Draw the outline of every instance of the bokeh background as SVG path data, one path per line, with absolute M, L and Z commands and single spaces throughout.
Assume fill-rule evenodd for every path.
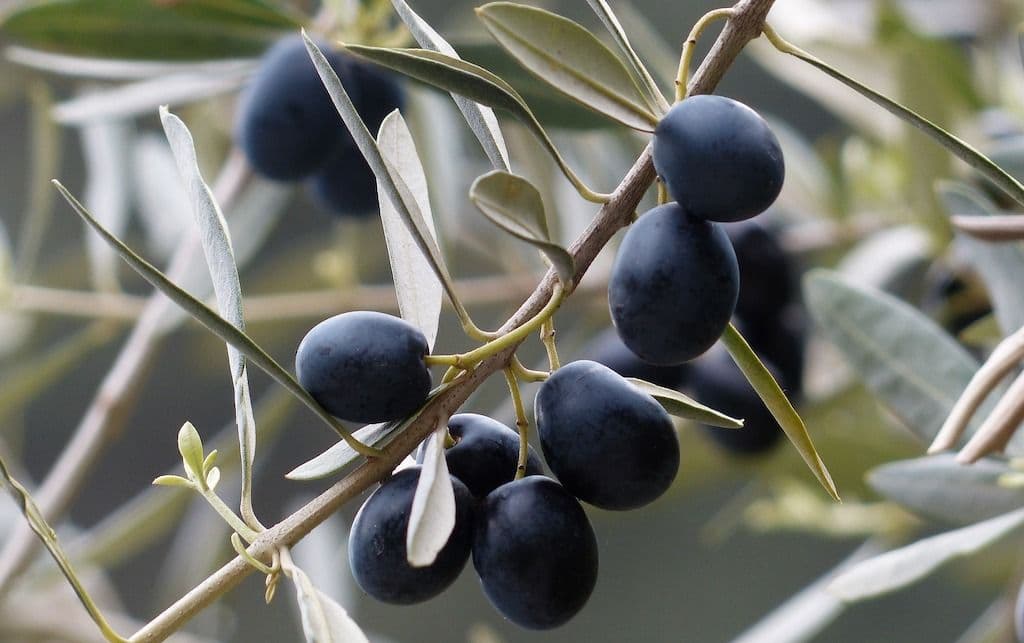
M 525 632 L 505 622 L 487 603 L 470 568 L 443 596 L 415 607 L 376 604 L 353 586 L 344 561 L 344 538 L 358 502 L 316 531 L 296 553 L 320 585 L 343 604 L 376 641 L 589 641 L 729 641 L 838 563 L 871 534 L 899 538 L 913 521 L 904 516 L 881 518 L 850 518 L 859 501 L 876 501 L 861 480 L 872 464 L 922 450 L 855 382 L 835 383 L 842 362 L 812 339 L 804 413 L 852 513 L 831 507 L 788 445 L 766 458 L 738 463 L 715 451 L 691 426 L 680 428 L 685 460 L 674 491 L 649 507 L 622 514 L 587 508 L 601 544 L 601 569 L 597 589 L 584 611 L 565 627 L 546 633 Z M 925 259 L 938 258 L 950 235 L 921 186 L 937 177 L 965 174 L 939 147 L 915 135 L 870 133 L 878 107 L 837 90 L 826 77 L 801 75 L 802 91 L 747 54 L 729 72 L 718 91 L 747 103 L 793 130 L 783 142 L 795 179 L 816 175 L 828 207 L 816 212 L 814 200 L 790 184 L 774 216 L 802 266 L 834 265 L 869 232 L 909 223 L 924 234 Z M 1020 75 L 999 76 L 1012 61 L 1012 2 L 881 2 L 779 0 L 778 26 L 810 50 L 834 54 L 886 84 L 885 89 L 985 142 L 984 118 L 1019 124 Z M 208 439 L 233 421 L 232 397 L 222 342 L 191 321 L 162 340 L 125 427 L 83 486 L 61 531 L 64 542 L 85 542 L 110 513 L 143 491 L 154 477 L 180 465 L 174 438 L 187 419 Z M 14 284 L 81 291 L 113 287 L 130 296 L 146 295 L 149 287 L 119 264 L 114 287 L 86 254 L 87 233 L 62 201 L 47 204 L 35 269 L 18 275 L 16 260 L 25 238 L 40 131 L 56 137 L 60 156 L 53 175 L 79 195 L 89 180 L 83 132 L 77 127 L 45 126 L 48 107 L 95 87 L 0 59 L 0 219 L 15 258 Z M 379 222 L 339 221 L 317 210 L 301 190 L 294 190 L 263 244 L 241 272 L 247 297 L 327 288 L 364 301 L 391 279 Z M 958 640 L 1016 572 L 998 552 L 953 566 L 902 593 L 849 608 L 813 640 L 834 642 Z M 128 324 L 122 318 L 29 398 L 0 408 L 0 437 L 30 487 L 42 480 L 82 416 L 124 340 Z M 103 566 L 120 606 L 143 622 L 231 557 L 226 527 L 196 498 L 173 521 L 176 526 L 140 550 Z M 433 160 L 462 156 L 461 164 L 432 166 L 448 195 L 434 204 L 452 271 L 460 277 L 508 273 L 514 277 L 540 269 L 532 253 L 494 234 L 461 195 L 485 165 L 456 121 L 452 140 L 434 140 Z M 331 437 L 305 409 L 291 407 L 263 374 L 251 369 L 254 397 L 275 403 L 274 437 L 260 443 L 255 505 L 264 522 L 274 522 L 330 483 L 286 482 L 283 474 L 332 444 Z M 15 285 L 0 327 L 0 389 L 11 390 L 57 347 L 80 339 L 91 315 L 31 312 Z M 242 642 L 302 640 L 290 588 L 264 606 L 262 581 L 255 575 L 189 627 L 210 639 Z M 609 130 L 558 131 L 573 161 L 600 186 L 613 185 L 643 145 L 641 139 Z M 627 28 L 637 41 L 658 38 L 670 64 L 689 28 L 713 3 L 632 0 Z M 557 319 L 563 361 L 609 322 L 599 279 L 613 253 L 607 251 L 588 279 L 598 284 L 575 295 Z M 228 95 L 173 109 L 188 120 L 207 155 L 210 179 L 230 134 L 233 97 Z M 283 364 L 290 365 L 299 338 L 332 308 L 328 299 L 321 312 L 250 321 L 250 334 Z M 414 7 L 452 41 L 484 38 L 468 2 L 417 0 Z M 902 11 L 913 34 L 935 48 L 901 49 L 877 26 L 884 6 Z M 941 69 L 951 55 L 972 71 L 971 90 L 953 100 L 943 92 L 954 91 L 920 69 Z M 436 126 L 445 101 L 418 86 L 411 109 L 414 133 Z M 502 381 L 486 385 L 467 407 L 512 423 Z M 470 305 L 485 327 L 499 322 L 517 307 L 522 295 L 510 284 L 507 302 Z M 159 258 L 159 242 L 136 211 L 124 233 L 132 246 Z M 543 5 L 601 31 L 585 3 L 565 1 Z M 447 310 L 437 346 L 454 350 L 468 346 Z M 161 132 L 155 111 L 124 128 L 134 140 Z M 560 213 L 564 242 L 592 210 L 578 205 Z M 516 158 L 536 159 L 540 153 L 523 136 L 510 136 Z M 523 161 L 533 173 L 557 183 L 545 162 Z M 922 268 L 904 294 L 912 299 L 928 279 Z M 523 352 L 527 364 L 543 356 L 533 341 Z M 237 472 L 222 483 L 225 494 L 237 493 Z M 7 506 L 1 530 L 21 517 Z M 828 94 L 852 111 L 838 114 Z M 818 158 L 818 165 L 801 165 L 803 156 Z M 40 612 L 38 619 L 62 618 L 60 614 Z M 702 54 L 718 30 L 702 39 Z M 97 640 L 90 630 L 80 640 Z

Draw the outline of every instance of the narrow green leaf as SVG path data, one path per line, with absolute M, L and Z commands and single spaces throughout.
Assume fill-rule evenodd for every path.
M 59 182 L 53 181 L 54 185 L 79 216 L 116 249 L 122 258 L 145 279 L 212 332 L 239 351 L 302 402 L 347 441 L 352 435 L 311 397 L 290 373 L 283 368 L 248 336 L 207 306 L 169 280 L 166 275 L 137 255 L 121 241 L 100 225 L 82 204 Z
M 507 170 L 510 168 L 508 151 L 497 118 L 492 109 L 453 92 L 452 97 L 494 168 Z M 440 52 L 454 58 L 460 58 L 451 44 L 410 8 L 404 0 L 391 0 L 394 8 L 417 42 L 422 48 Z
M 968 466 L 957 462 L 954 454 L 944 454 L 888 463 L 874 469 L 868 474 L 867 481 L 873 489 L 883 496 L 914 512 L 959 525 L 972 523 L 991 518 L 1024 506 L 1024 488 L 999 486 L 1000 476 L 1013 471 L 1006 462 L 992 458 L 985 458 Z
M 516 3 L 494 2 L 477 8 L 477 14 L 493 37 L 526 68 L 560 92 L 595 111 L 634 129 L 651 132 L 658 120 L 646 104 L 645 98 L 625 66 L 603 43 L 579 24 L 546 10 Z
M 805 300 L 818 328 L 839 349 L 875 396 L 887 404 L 925 444 L 931 442 L 979 365 L 969 353 L 931 320 L 912 307 L 882 292 L 850 284 L 832 272 L 820 269 L 809 272 L 804 280 Z
M 194 486 L 192 482 L 180 476 L 174 475 L 162 475 L 153 480 L 152 484 L 160 486 L 172 487 L 193 488 Z
M 835 500 L 841 500 L 835 485 L 824 463 L 817 452 L 802 420 L 770 372 L 760 360 L 740 333 L 733 325 L 729 323 L 720 339 L 739 368 L 750 383 L 792 443 L 815 477 Z
M 624 28 L 606 0 L 588 0 L 588 3 L 612 36 L 630 66 L 630 72 L 639 88 L 645 93 L 645 100 L 654 113 L 664 113 L 671 107 L 650 73 L 631 44 Z
M 528 71 L 492 39 L 467 38 L 454 43 L 462 59 L 485 69 L 502 79 L 513 88 L 530 108 L 533 115 L 546 127 L 573 130 L 610 130 L 621 125 L 565 97 Z
M 443 421 L 428 439 L 410 513 L 406 541 L 407 560 L 412 567 L 425 567 L 431 565 L 447 543 L 455 527 L 456 517 L 456 506 L 451 476 L 448 472 L 445 445 L 447 434 L 447 422 Z
M 214 467 L 217 460 L 218 450 L 214 449 L 206 455 L 203 464 L 203 473 L 204 475 L 208 474 L 213 467 Z
M 424 334 L 432 351 L 436 339 L 444 292 L 443 285 L 431 268 L 430 260 L 420 251 L 419 245 L 403 218 L 381 189 L 379 195 L 380 213 L 401 317 L 415 326 Z M 422 226 L 431 236 L 431 241 L 436 244 L 436 233 L 430 203 L 426 176 L 410 132 L 399 111 L 395 110 L 385 118 L 380 127 L 377 144 L 384 159 L 406 183 L 422 217 Z
M 659 386 L 641 379 L 633 378 L 625 378 L 632 384 L 643 392 L 651 396 L 670 414 L 684 419 L 693 420 L 707 425 L 730 429 L 742 429 L 745 421 L 727 415 L 704 405 L 684 394 L 678 391 Z
M 32 497 L 22 484 L 11 475 L 6 463 L 0 457 L 0 486 L 4 487 L 16 503 L 31 528 L 47 550 L 72 588 L 77 597 L 107 641 L 114 643 L 127 643 L 127 639 L 120 636 L 112 629 L 77 576 L 69 560 L 59 542 L 56 532 L 48 523 Z
M 307 643 L 369 643 L 369 640 L 356 623 L 340 605 L 328 596 L 314 587 L 307 574 L 293 563 L 290 556 L 282 556 L 282 568 L 295 586 L 303 631 Z
M 556 162 L 563 173 L 585 199 L 602 202 L 607 198 L 590 190 L 568 165 L 521 96 L 508 83 L 484 68 L 438 52 L 420 49 L 382 48 L 345 44 L 345 49 L 354 55 L 444 90 L 462 95 L 482 105 L 507 111 L 525 125 L 536 137 Z
M 1011 333 L 1024 325 L 1024 297 L 1020 297 L 1020 277 L 1024 272 L 1024 246 L 1019 242 L 993 243 L 976 239 L 961 233 L 957 238 L 957 244 L 963 249 L 969 260 L 981 275 L 989 291 L 996 317 L 1004 333 Z M 936 187 L 939 197 L 951 215 L 989 217 L 999 214 L 998 207 L 982 193 L 969 185 L 954 182 L 944 181 L 938 183 Z
M 162 106 L 160 110 L 161 122 L 177 164 L 200 236 L 202 247 L 214 288 L 220 315 L 244 334 L 245 328 L 241 287 L 233 248 L 227 224 L 212 192 L 202 177 L 192 136 L 185 123 Z M 245 359 L 241 352 L 229 344 L 227 348 L 230 375 L 234 393 L 234 403 L 241 458 L 241 514 L 246 523 L 257 524 L 252 504 L 252 472 L 257 439 Z M 205 463 L 195 474 L 201 478 L 206 470 Z
M 286 474 L 287 479 L 298 481 L 308 481 L 317 480 L 332 476 L 341 471 L 345 466 L 359 458 L 359 454 L 355 451 L 344 441 L 340 441 L 334 445 Z M 386 445 L 388 441 L 398 433 L 402 423 L 394 422 L 377 424 L 369 425 L 355 431 L 353 435 L 362 442 L 376 448 L 381 448 Z
M 284 3 L 261 0 L 177 0 L 173 2 L 155 2 L 151 0 L 44 0 L 31 3 L 6 15 L 0 26 L 14 41 L 36 48 L 64 53 L 109 58 L 172 60 L 194 60 L 255 55 L 283 34 L 297 29 L 303 18 L 288 10 Z
M 420 250 L 444 288 L 445 292 L 462 320 L 469 318 L 455 291 L 452 280 L 435 241 L 427 226 L 417 201 L 406 182 L 397 169 L 382 154 L 377 142 L 362 120 L 338 77 L 318 47 L 304 32 L 303 35 L 307 50 L 338 112 L 378 181 L 378 192 L 385 195 L 405 224 Z
M 194 426 L 189 422 L 185 422 L 179 431 L 178 438 L 178 447 L 187 473 L 190 479 L 200 481 L 204 480 L 203 471 L 204 457 L 202 440 Z
M 1024 186 L 986 156 L 964 141 L 906 107 L 848 76 L 811 54 L 783 41 L 774 31 L 766 27 L 765 34 L 777 48 L 809 64 L 861 94 L 884 109 L 928 135 L 956 156 L 987 178 L 1012 199 L 1024 206 Z
M 571 284 L 576 272 L 572 256 L 563 248 L 550 240 L 544 206 L 540 192 L 524 177 L 499 170 L 495 170 L 477 178 L 470 188 L 470 198 L 486 217 L 508 233 L 538 248 L 548 259 L 555 268 L 562 283 L 566 285 Z
M 842 573 L 828 585 L 828 590 L 848 602 L 860 601 L 900 589 L 925 577 L 950 560 L 975 553 L 992 544 L 1024 524 L 1024 508 L 965 527 L 920 540 L 908 546 L 894 550 L 860 563 Z

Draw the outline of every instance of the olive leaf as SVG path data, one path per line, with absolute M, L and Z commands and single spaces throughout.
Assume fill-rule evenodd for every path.
M 433 563 L 439 553 L 445 546 L 455 527 L 456 505 L 452 480 L 448 472 L 445 450 L 445 440 L 447 436 L 447 419 L 445 418 L 429 438 L 410 511 L 406 543 L 407 560 L 413 567 L 424 567 Z
M 984 458 L 967 467 L 956 461 L 955 454 L 945 453 L 931 456 L 888 463 L 869 471 L 867 482 L 879 494 L 914 512 L 955 524 L 967 524 L 991 518 L 1024 506 L 1024 488 L 999 485 L 1000 477 L 1013 471 L 1005 461 L 993 458 Z
M 450 92 L 459 94 L 485 106 L 507 111 L 529 129 L 553 158 L 565 176 L 583 197 L 598 202 L 603 202 L 607 196 L 593 193 L 569 166 L 521 96 L 507 82 L 484 68 L 454 57 L 434 51 L 419 49 L 383 48 L 344 44 L 345 49 L 353 55 L 389 68 L 409 77 Z
M 456 293 L 452 280 L 432 234 L 428 230 L 416 199 L 401 175 L 382 154 L 377 143 L 361 118 L 336 73 L 330 65 L 317 45 L 303 32 L 302 36 L 313 63 L 325 86 L 338 112 L 378 181 L 378 192 L 383 194 L 399 214 L 419 248 L 442 285 L 458 316 L 464 322 L 470 318 Z
M 920 540 L 912 544 L 864 561 L 839 574 L 828 586 L 827 590 L 848 602 L 864 600 L 900 589 L 925 577 L 952 559 L 976 553 L 1021 527 L 1024 522 L 1024 509 L 1019 509 L 985 521 Z
M 1024 325 L 1024 297 L 1020 297 L 1020 277 L 1024 270 L 1024 248 L 1019 242 L 993 243 L 973 238 L 968 235 L 959 234 L 956 242 L 965 252 L 969 261 L 980 273 L 990 294 L 995 315 L 1004 333 L 1011 333 Z M 999 214 L 998 207 L 982 193 L 968 185 L 949 181 L 940 181 L 935 187 L 941 201 L 951 215 L 988 217 Z
M 287 479 L 304 481 L 320 479 L 334 475 L 360 456 L 349 444 L 342 440 L 308 461 L 298 466 L 286 475 Z M 438 395 L 451 386 L 450 382 L 434 388 L 421 408 L 407 418 L 400 420 L 364 426 L 352 434 L 363 443 L 379 449 L 383 448 L 396 436 L 409 426 Z
M 902 120 L 925 133 L 957 157 L 979 172 L 1012 199 L 1024 206 L 1024 186 L 990 159 L 972 146 L 934 123 L 890 98 L 850 77 L 813 55 L 781 39 L 771 28 L 766 26 L 763 32 L 776 48 L 807 63 L 854 90 Z
M 74 210 L 96 232 L 117 250 L 122 259 L 145 279 L 212 332 L 239 351 L 302 402 L 334 430 L 359 451 L 366 451 L 365 446 L 353 440 L 352 435 L 309 394 L 288 371 L 284 369 L 246 334 L 172 281 L 159 270 L 136 254 L 118 238 L 105 229 L 73 195 L 59 181 L 52 181 L 56 188 Z
M 560 92 L 595 111 L 634 129 L 651 132 L 659 120 L 648 106 L 646 98 L 621 60 L 589 31 L 573 21 L 543 9 L 507 2 L 493 2 L 478 8 L 477 14 L 493 37 L 526 68 Z
M 285 475 L 287 479 L 299 481 L 310 481 L 329 477 L 338 473 L 347 465 L 360 457 L 358 453 L 342 440 L 313 458 L 295 468 Z M 353 435 L 362 442 L 376 448 L 381 448 L 386 445 L 389 439 L 397 435 L 401 422 L 387 422 L 365 426 L 355 431 Z
M 491 221 L 510 234 L 538 248 L 548 259 L 555 268 L 563 285 L 571 284 L 576 273 L 572 256 L 561 246 L 551 241 L 548 229 L 543 201 L 540 192 L 526 178 L 504 171 L 496 170 L 476 178 L 470 189 L 470 198 L 480 211 Z
M 685 419 L 693 420 L 707 425 L 730 429 L 741 429 L 744 424 L 743 420 L 734 418 L 704 405 L 684 394 L 675 390 L 659 386 L 641 379 L 629 377 L 625 379 L 643 392 L 651 396 L 671 415 Z
M 931 442 L 979 365 L 967 351 L 932 321 L 914 308 L 882 292 L 848 283 L 831 271 L 817 269 L 808 273 L 804 280 L 805 301 L 816 325 L 830 342 L 840 350 L 870 390 L 903 420 L 907 427 L 926 443 Z
M 812 473 L 834 500 L 840 500 L 838 492 L 830 474 L 815 447 L 802 420 L 771 373 L 760 360 L 734 325 L 729 323 L 720 339 L 736 364 L 750 383 L 794 446 Z
M 444 292 L 443 287 L 401 216 L 378 182 L 380 213 L 401 317 L 419 329 L 424 335 L 431 350 L 436 339 Z M 406 183 L 419 209 L 424 226 L 436 244 L 436 234 L 430 204 L 426 177 L 411 134 L 399 111 L 395 110 L 385 118 L 380 127 L 377 143 L 383 157 Z
M 625 30 L 608 3 L 604 0 L 588 0 L 589 5 L 612 36 L 630 66 L 630 72 L 637 86 L 644 90 L 644 97 L 647 104 L 655 113 L 664 113 L 671 107 L 660 90 L 655 80 L 644 64 L 630 42 Z
M 492 109 L 468 99 L 456 93 L 452 93 L 452 97 L 494 168 L 507 170 L 510 168 L 508 151 L 497 118 Z M 392 0 L 392 4 L 399 16 L 409 29 L 414 38 L 421 47 L 442 53 L 455 58 L 460 57 L 451 44 L 410 8 L 404 0 Z
M 240 281 L 229 231 L 219 206 L 201 174 L 192 136 L 185 123 L 162 106 L 160 110 L 161 121 L 186 189 L 193 215 L 200 233 L 201 244 L 212 281 L 220 315 L 244 334 L 245 326 Z M 237 348 L 229 344 L 227 348 L 230 374 L 234 393 L 234 402 L 241 458 L 242 487 L 241 496 L 241 511 L 243 519 L 250 524 L 257 524 L 252 505 L 252 468 L 255 457 L 257 437 L 245 358 Z M 203 478 L 205 469 L 195 471 L 197 478 Z
M 154 2 L 150 0 L 40 0 L 16 9 L 5 16 L 0 27 L 13 41 L 40 49 L 87 56 L 141 60 L 204 60 L 257 54 L 281 35 L 297 28 L 304 19 L 282 3 L 265 0 L 181 0 L 173 2 Z
M 97 607 L 76 574 L 58 539 L 57 533 L 47 521 L 27 489 L 16 479 L 11 474 L 6 462 L 0 457 L 0 486 L 4 487 L 19 508 L 33 533 L 38 537 L 70 585 L 79 600 L 106 640 L 116 643 L 127 643 L 127 639 L 120 636 L 114 631 Z
M 282 570 L 293 582 L 296 592 L 302 627 L 307 643 L 369 643 L 369 639 L 346 611 L 338 603 L 322 592 L 315 588 L 308 575 L 295 564 L 290 555 L 281 557 Z

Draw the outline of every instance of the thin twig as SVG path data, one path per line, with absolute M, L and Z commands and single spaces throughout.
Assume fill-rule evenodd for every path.
M 381 456 L 365 463 L 292 515 L 261 534 L 248 548 L 250 555 L 263 559 L 278 547 L 293 545 L 345 503 L 385 476 L 433 430 L 437 423 L 455 413 L 474 391 L 490 376 L 508 366 L 518 346 L 511 346 L 484 361 L 456 381 L 426 407 L 414 422 L 385 447 Z M 579 276 L 583 275 L 601 250 L 618 230 L 629 222 L 640 199 L 653 182 L 655 175 L 648 145 L 587 229 L 570 247 Z M 744 46 L 759 35 L 766 16 L 775 0 L 742 0 L 734 7 L 735 12 L 690 83 L 690 94 L 710 93 Z M 161 641 L 179 628 L 193 616 L 239 583 L 253 570 L 243 559 L 236 557 L 155 618 L 130 639 L 133 643 Z M 499 330 L 507 333 L 521 326 L 540 312 L 551 298 L 558 279 L 554 270 L 549 270 L 523 305 Z
M 1017 214 L 1009 215 L 973 216 L 956 215 L 950 218 L 953 226 L 957 229 L 971 236 L 985 241 L 1000 242 L 1018 241 L 1024 238 L 1024 216 Z

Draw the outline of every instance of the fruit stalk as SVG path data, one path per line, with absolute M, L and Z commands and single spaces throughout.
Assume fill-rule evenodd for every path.
M 365 463 L 286 519 L 262 533 L 246 550 L 256 558 L 264 558 L 277 547 L 293 545 L 348 501 L 388 475 L 437 425 L 440 418 L 454 414 L 474 390 L 490 376 L 508 365 L 518 344 L 504 348 L 486 359 L 431 402 L 409 427 L 384 449 L 380 457 Z M 601 250 L 619 229 L 630 222 L 639 201 L 656 178 L 648 145 L 589 226 L 569 248 L 577 269 L 577 283 Z M 689 83 L 689 95 L 711 93 L 746 44 L 760 35 L 765 18 L 775 0 L 742 0 L 733 7 L 734 13 Z M 237 556 L 138 631 L 130 640 L 134 643 L 164 640 L 217 598 L 236 586 L 253 570 L 243 559 Z M 536 316 L 552 298 L 558 279 L 556 272 L 550 269 L 530 296 L 500 329 L 503 334 L 511 332 Z

